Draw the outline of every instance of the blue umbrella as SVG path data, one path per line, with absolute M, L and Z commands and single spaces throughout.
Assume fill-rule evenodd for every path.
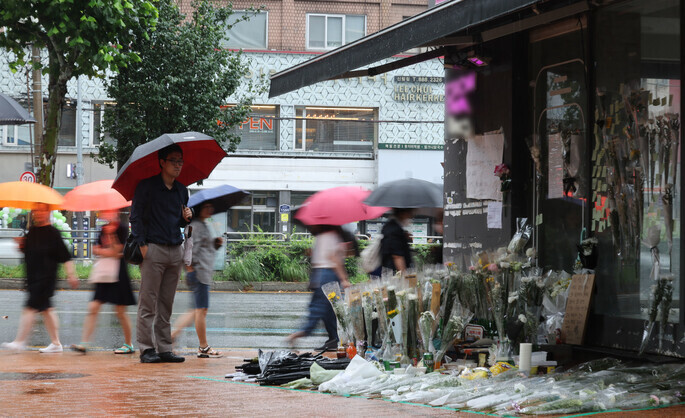
M 203 203 L 211 203 L 214 207 L 214 213 L 226 212 L 231 207 L 239 203 L 251 194 L 250 193 L 229 185 L 221 185 L 216 187 L 208 189 L 204 189 L 195 193 L 189 198 L 188 207 L 194 208 Z

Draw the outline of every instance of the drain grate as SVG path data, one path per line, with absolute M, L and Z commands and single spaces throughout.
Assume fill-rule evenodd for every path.
M 0 372 L 0 381 L 44 380 L 63 379 L 68 379 L 79 378 L 83 377 L 88 376 L 87 374 L 73 373 L 45 372 L 14 372 L 4 373 Z

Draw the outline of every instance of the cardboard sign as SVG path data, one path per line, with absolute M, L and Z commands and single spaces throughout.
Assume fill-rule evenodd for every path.
M 594 274 L 580 274 L 573 276 L 569 289 L 569 293 L 562 328 L 562 339 L 564 339 L 566 344 L 572 344 L 579 345 L 583 344 L 589 309 L 593 293 L 594 282 L 595 278 Z

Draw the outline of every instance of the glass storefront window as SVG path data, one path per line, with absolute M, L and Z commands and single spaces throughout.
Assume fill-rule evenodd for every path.
M 279 123 L 278 119 L 278 107 L 274 105 L 253 105 L 251 114 L 249 118 L 235 128 L 235 133 L 242 139 L 236 148 L 239 150 L 278 150 Z
M 371 108 L 340 108 L 318 107 L 296 107 L 296 128 L 294 149 L 305 151 L 336 152 L 348 152 L 371 153 L 377 138 L 377 130 L 375 122 L 377 111 Z
M 227 218 L 227 223 L 229 231 L 238 232 L 257 232 L 261 230 L 263 232 L 275 232 L 277 227 L 276 209 L 278 206 L 278 192 L 266 191 L 253 192 L 254 193 L 238 206 L 234 206 L 228 211 Z
M 597 271 L 603 278 L 598 284 L 596 308 L 603 314 L 639 319 L 647 319 L 652 289 L 661 281 L 674 287 L 669 322 L 677 322 L 680 278 L 680 205 L 681 199 L 680 168 L 680 103 L 681 99 L 680 72 L 680 5 L 678 0 L 649 1 L 635 0 L 623 2 L 598 10 L 596 17 L 596 115 L 595 146 L 592 151 L 594 202 L 592 230 L 600 240 L 600 264 Z

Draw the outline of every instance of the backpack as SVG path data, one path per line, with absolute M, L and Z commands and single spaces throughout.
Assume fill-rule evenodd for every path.
M 360 254 L 361 264 L 362 268 L 368 273 L 373 272 L 380 267 L 382 263 L 381 248 L 381 244 L 383 237 L 382 235 L 377 235 L 371 242 Z

